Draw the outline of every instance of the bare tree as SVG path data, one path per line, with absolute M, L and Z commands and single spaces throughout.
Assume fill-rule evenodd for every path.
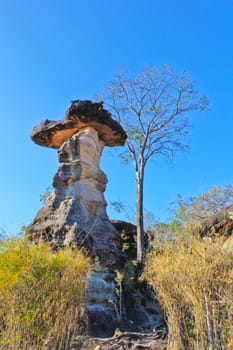
M 184 138 L 190 126 L 189 117 L 190 112 L 206 109 L 208 103 L 205 97 L 200 95 L 194 90 L 193 85 L 185 73 L 177 75 L 167 66 L 164 66 L 160 68 L 152 67 L 148 67 L 141 73 L 137 75 L 131 75 L 127 72 L 123 70 L 118 74 L 114 76 L 107 88 L 103 98 L 105 103 L 111 111 L 118 119 L 128 134 L 127 147 L 121 155 L 122 161 L 127 162 L 133 160 L 136 176 L 137 218 L 137 260 L 143 263 L 144 255 L 144 233 L 143 210 L 143 188 L 144 182 L 145 168 L 149 160 L 156 156 L 163 156 L 171 158 L 178 151 L 184 151 L 186 148 Z

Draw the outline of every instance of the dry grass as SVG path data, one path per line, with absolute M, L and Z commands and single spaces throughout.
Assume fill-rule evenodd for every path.
M 86 275 L 90 267 L 88 259 L 81 251 L 63 250 L 54 253 L 50 251 L 48 246 L 44 244 L 34 246 L 21 239 L 8 241 L 0 244 L 0 348 L 9 350 L 46 349 L 66 349 L 69 342 L 77 327 L 77 322 L 80 316 L 81 304 L 82 304 Z
M 152 253 L 148 256 L 143 277 L 149 282 L 157 293 L 159 299 L 164 308 L 166 314 L 169 331 L 169 342 L 168 349 L 173 350 L 189 349 L 198 350 L 229 350 L 233 348 L 233 253 L 222 250 L 222 239 L 217 239 L 213 242 L 200 240 L 192 237 L 188 240 L 183 240 L 157 244 L 157 250 Z

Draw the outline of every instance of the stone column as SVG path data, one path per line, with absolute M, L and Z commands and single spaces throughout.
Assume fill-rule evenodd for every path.
M 83 214 L 78 221 L 90 221 L 90 217 L 101 218 L 106 218 L 106 202 L 103 195 L 106 187 L 107 178 L 103 171 L 100 170 L 99 165 L 100 158 L 104 146 L 104 142 L 98 138 L 98 133 L 93 127 L 86 127 L 82 129 L 70 139 L 62 144 L 58 152 L 59 163 L 59 167 L 53 181 L 53 185 L 55 189 L 55 193 L 56 197 L 62 200 L 70 198 L 74 198 L 78 200 L 82 208 Z
M 103 195 L 107 181 L 107 177 L 99 166 L 101 154 L 105 145 L 111 146 L 124 144 L 126 134 L 119 124 L 112 119 L 108 112 L 103 109 L 101 104 L 94 104 L 89 101 L 75 101 L 68 110 L 63 121 L 53 122 L 47 121 L 43 122 L 33 130 L 32 137 L 33 141 L 43 146 L 58 148 L 58 170 L 53 179 L 54 192 L 47 199 L 45 205 L 38 213 L 28 230 L 32 240 L 43 240 L 54 246 L 84 246 L 89 252 L 91 256 L 96 263 L 93 271 L 87 279 L 86 306 L 89 322 L 89 333 L 93 335 L 111 336 L 117 324 L 117 319 L 114 306 L 115 276 L 113 271 L 121 265 L 124 259 L 121 250 L 120 234 L 111 223 L 106 212 L 106 202 Z M 101 330 L 101 334 L 95 334 Z

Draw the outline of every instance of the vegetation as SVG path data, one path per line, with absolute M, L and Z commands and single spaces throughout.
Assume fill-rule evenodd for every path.
M 47 199 L 51 194 L 52 192 L 50 188 L 51 187 L 47 187 L 40 196 L 40 201 L 44 203 L 42 204 L 45 204 Z
M 197 196 L 188 197 L 187 199 L 183 199 L 181 195 L 177 195 L 177 199 L 173 204 L 173 215 L 175 215 L 175 219 L 181 223 L 189 222 L 191 223 L 195 223 L 200 220 L 206 218 L 215 214 L 220 210 L 233 203 L 233 185 L 227 185 L 223 187 L 217 186 L 209 188 L 206 192 Z
M 189 117 L 190 112 L 206 109 L 208 103 L 205 97 L 201 96 L 195 91 L 192 83 L 185 73 L 177 76 L 167 65 L 161 68 L 153 67 L 149 67 L 140 74 L 133 76 L 124 71 L 115 76 L 109 85 L 106 92 L 102 97 L 108 107 L 118 119 L 127 132 L 128 137 L 126 141 L 127 148 L 121 155 L 122 160 L 127 163 L 132 159 L 134 165 L 136 177 L 137 237 L 137 260 L 141 263 L 144 258 L 144 229 L 143 206 L 143 192 L 145 169 L 149 161 L 156 156 L 163 156 L 171 158 L 178 151 L 182 151 L 186 149 L 184 138 L 190 126 Z
M 168 349 L 173 350 L 232 350 L 233 328 L 232 320 L 233 314 L 233 249 L 225 249 L 224 237 L 215 237 L 202 240 L 192 234 L 193 228 L 199 220 L 214 214 L 219 210 L 233 202 L 233 185 L 228 185 L 224 187 L 213 187 L 203 194 L 185 199 L 179 195 L 173 205 L 172 211 L 173 215 L 168 223 L 155 223 L 154 228 L 154 240 L 151 245 L 152 249 L 147 257 L 143 277 L 152 287 L 156 293 L 159 300 L 164 309 L 169 330 Z
M 171 217 L 166 223 L 153 219 L 148 231 L 152 237 L 158 237 L 164 240 L 183 237 L 184 238 L 192 235 L 193 229 L 201 220 L 206 218 L 215 214 L 220 210 L 228 206 L 233 203 L 233 185 L 227 185 L 222 187 L 218 186 L 211 187 L 204 193 L 192 197 L 184 198 L 178 194 L 176 200 L 172 203 L 171 212 Z M 153 249 L 155 241 L 151 240 L 150 245 Z M 229 219 L 231 213 L 229 211 Z
M 233 252 L 230 253 L 223 250 L 222 245 L 222 240 L 218 238 L 213 243 L 208 240 L 202 241 L 194 237 L 190 237 L 190 239 L 163 243 L 160 247 L 160 249 L 149 254 L 147 258 L 144 274 L 144 278 L 148 281 L 157 293 L 158 298 L 164 308 L 166 314 L 169 331 L 169 344 L 168 349 L 174 350 L 191 349 L 200 350 L 213 349 L 232 349 L 233 329 L 232 319 L 233 315 Z
M 48 245 L 42 244 L 34 245 L 30 244 L 24 239 L 1 241 L 0 248 L 0 344 L 1 349 L 13 350 L 40 349 L 66 349 L 73 335 L 77 330 L 77 322 L 80 318 L 85 282 L 84 284 L 85 277 L 90 267 L 89 261 L 82 251 L 75 251 L 66 249 L 55 252 L 51 252 Z
M 169 330 L 168 339 L 168 350 L 231 350 L 233 335 L 233 249 L 224 249 L 223 238 L 216 238 L 203 240 L 192 235 L 192 228 L 199 219 L 207 217 L 229 204 L 233 198 L 233 186 L 225 186 L 224 188 L 216 187 L 210 189 L 204 194 L 186 199 L 179 196 L 173 205 L 173 216 L 169 223 L 153 223 L 154 218 L 148 213 L 149 228 L 155 232 L 151 251 L 147 256 L 143 274 L 140 280 L 141 266 L 136 259 L 129 258 L 122 270 L 116 271 L 116 297 L 114 301 L 119 322 L 122 321 L 124 293 L 133 296 L 142 278 L 151 285 L 164 309 Z M 86 275 L 90 270 L 90 262 L 83 252 L 70 249 L 51 251 L 48 245 L 42 243 L 34 245 L 23 238 L 18 239 L 5 239 L 0 242 L 0 348 L 4 350 L 41 350 L 68 349 L 74 335 L 81 331 L 84 288 Z M 27 229 L 22 227 L 22 237 Z M 161 235 L 161 231 L 166 235 L 165 240 Z M 233 213 L 229 213 L 229 217 L 233 217 Z

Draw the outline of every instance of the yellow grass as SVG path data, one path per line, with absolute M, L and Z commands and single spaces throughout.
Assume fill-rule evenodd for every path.
M 143 277 L 147 280 L 157 293 L 158 298 L 163 306 L 166 314 L 169 331 L 169 344 L 168 349 L 173 350 L 187 350 L 191 349 L 198 350 L 219 350 L 224 349 L 228 350 L 233 349 L 233 253 L 222 248 L 223 241 L 220 238 L 213 241 L 203 241 L 193 237 L 188 240 L 178 240 L 171 242 L 157 244 L 157 249 L 148 256 Z
M 57 252 L 51 252 L 48 246 L 44 244 L 32 245 L 25 240 L 20 239 L 4 242 L 0 244 L 0 348 L 9 350 L 44 349 L 65 349 L 77 327 L 77 322 L 80 317 L 81 306 L 83 298 L 85 279 L 90 267 L 87 257 L 80 251 L 74 251 L 69 249 L 61 250 Z

